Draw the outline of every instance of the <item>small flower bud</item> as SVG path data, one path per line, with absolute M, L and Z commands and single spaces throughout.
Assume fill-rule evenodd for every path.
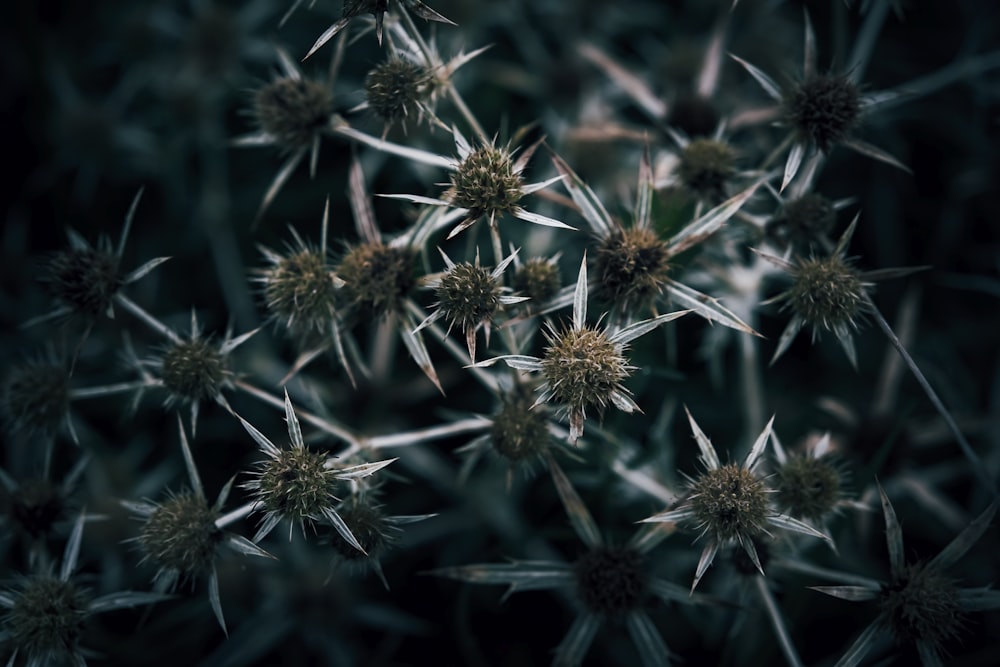
M 46 276 L 44 280 L 53 296 L 59 301 L 72 309 L 74 313 L 90 317 L 95 317 L 107 311 L 116 292 L 122 287 L 123 279 L 119 272 L 118 259 L 109 249 L 102 247 L 96 249 L 88 247 L 79 247 L 57 253 L 48 263 Z
M 768 504 L 768 491 L 763 482 L 750 471 L 738 465 L 730 463 L 717 468 L 707 470 L 694 482 L 690 503 L 697 524 L 712 532 L 720 543 L 732 541 L 746 542 L 764 534 L 767 520 L 772 514 Z
M 343 259 L 337 270 L 338 277 L 344 281 L 343 289 L 347 303 L 361 311 L 361 316 L 385 316 L 397 311 L 402 307 L 402 301 L 416 284 L 413 276 L 415 256 L 411 250 L 389 246 L 381 243 L 366 243 L 351 249 Z
M 539 258 L 532 258 L 517 267 L 511 283 L 513 291 L 529 298 L 529 304 L 543 304 L 556 295 L 561 286 L 558 263 Z
M 602 240 L 594 257 L 595 271 L 598 277 L 597 292 L 600 299 L 626 310 L 649 305 L 659 294 L 670 270 L 667 247 L 653 230 L 642 228 L 619 228 Z
M 784 105 L 787 118 L 796 129 L 801 139 L 814 142 L 825 153 L 833 145 L 843 140 L 858 122 L 861 109 L 861 99 L 857 86 L 846 77 L 826 74 L 814 76 L 802 82 L 785 97 Z
M 255 94 L 255 111 L 258 124 L 263 131 L 273 136 L 284 149 L 292 150 L 308 147 L 317 135 L 327 127 L 333 110 L 333 94 L 326 84 L 305 78 L 286 78 L 277 79 L 261 87 Z
M 355 562 L 367 559 L 376 559 L 394 542 L 394 534 L 400 530 L 389 521 L 381 506 L 368 500 L 353 496 L 336 510 L 365 551 L 360 551 L 338 536 L 334 536 L 330 543 L 337 555 L 348 562 Z
M 857 272 L 839 255 L 825 258 L 813 258 L 802 261 L 795 271 L 795 281 L 788 293 L 788 300 L 792 310 L 811 326 L 834 330 L 849 325 L 853 327 L 861 312 L 866 288 Z
M 222 538 L 222 531 L 215 526 L 216 515 L 208 506 L 204 498 L 192 492 L 187 492 L 170 497 L 151 514 L 142 528 L 139 540 L 149 559 L 163 570 L 173 571 L 192 576 L 209 568 L 216 549 Z
M 16 489 L 11 492 L 9 502 L 9 514 L 14 526 L 29 537 L 35 539 L 47 536 L 55 524 L 66 516 L 67 504 L 59 489 L 46 479 L 29 479 L 21 482 Z
M 81 636 L 88 603 L 82 592 L 71 582 L 61 580 L 51 576 L 36 576 L 25 580 L 20 591 L 13 597 L 13 605 L 5 618 L 5 630 L 11 644 L 28 656 L 30 664 L 47 664 L 45 657 L 59 661 L 68 660 L 74 656 Z
M 447 194 L 452 206 L 469 209 L 470 217 L 491 216 L 510 211 L 515 208 L 523 196 L 521 177 L 514 171 L 514 166 L 508 150 L 491 146 L 483 146 L 470 154 L 461 162 L 451 176 L 451 188 Z
M 63 364 L 48 360 L 30 360 L 12 368 L 7 374 L 0 397 L 0 408 L 9 433 L 22 431 L 27 434 L 51 436 L 65 423 L 69 407 L 69 372 Z
M 227 372 L 224 359 L 219 349 L 209 341 L 197 339 L 172 344 L 163 355 L 162 364 L 162 378 L 164 385 L 175 398 L 185 401 L 193 401 L 214 398 L 218 395 L 227 378 Z
M 711 139 L 696 139 L 688 144 L 682 153 L 679 168 L 680 181 L 698 196 L 710 199 L 722 199 L 725 194 L 724 187 L 734 172 L 735 153 L 728 144 Z
M 646 595 L 649 583 L 642 555 L 634 549 L 626 547 L 598 547 L 582 556 L 573 566 L 577 592 L 581 601 L 589 611 L 605 616 L 613 616 L 627 613 L 639 607 Z
M 503 404 L 499 412 L 494 416 L 490 435 L 492 445 L 495 451 L 512 464 L 524 463 L 543 454 L 551 444 L 551 437 L 544 412 L 541 408 L 532 409 L 533 399 L 525 390 L 516 390 L 503 397 Z
M 776 504 L 780 510 L 796 518 L 819 521 L 833 511 L 841 498 L 841 473 L 827 456 L 817 458 L 800 454 L 791 456 L 778 470 L 775 478 Z
M 879 605 L 896 637 L 903 641 L 925 643 L 936 649 L 945 641 L 957 636 L 962 627 L 963 616 L 958 595 L 959 591 L 955 582 L 923 563 L 907 564 L 901 573 L 890 584 L 883 586 L 879 596 Z
M 490 321 L 499 309 L 502 289 L 497 279 L 492 276 L 490 271 L 476 264 L 464 262 L 454 266 L 442 276 L 437 292 L 441 312 L 450 322 L 451 326 L 457 326 L 464 330 L 477 327 L 481 322 Z
M 768 234 L 783 244 L 789 244 L 798 249 L 808 249 L 827 237 L 836 220 L 836 211 L 830 200 L 816 193 L 807 193 L 801 197 L 786 202 L 776 217 L 768 223 L 767 230 Z
M 433 81 L 426 68 L 397 57 L 389 59 L 378 65 L 368 73 L 365 82 L 365 95 L 369 106 L 387 125 L 404 120 L 417 114 L 420 109 L 419 105 L 428 93 L 428 86 Z

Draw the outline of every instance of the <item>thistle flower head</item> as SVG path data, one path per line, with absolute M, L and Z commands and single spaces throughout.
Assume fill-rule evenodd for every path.
M 11 367 L 6 374 L 0 394 L 0 410 L 8 433 L 22 432 L 28 435 L 52 436 L 67 423 L 70 400 L 70 373 L 65 364 L 52 358 L 31 358 Z
M 617 228 L 601 240 L 594 256 L 594 265 L 598 280 L 598 295 L 601 300 L 619 307 L 626 312 L 649 307 L 662 293 L 666 279 L 670 272 L 669 253 L 666 243 L 651 229 L 643 227 Z
M 681 183 L 698 196 L 711 200 L 719 200 L 724 197 L 726 185 L 735 172 L 735 154 L 730 144 L 714 139 L 700 138 L 692 141 L 682 150 L 678 172 Z
M 435 311 L 416 328 L 417 333 L 442 317 L 449 321 L 449 329 L 457 326 L 465 332 L 470 359 L 474 362 L 476 349 L 476 333 L 479 328 L 485 328 L 487 344 L 493 320 L 503 306 L 518 303 L 528 298 L 509 295 L 509 289 L 502 285 L 502 275 L 516 256 L 516 251 L 506 258 L 491 271 L 480 265 L 478 251 L 474 263 L 464 262 L 456 264 L 441 250 L 447 268 L 445 272 L 429 281 L 429 285 L 435 289 L 438 298 Z
M 341 261 L 336 270 L 337 276 L 342 281 L 345 304 L 357 311 L 360 317 L 385 317 L 402 310 L 402 303 L 416 284 L 414 276 L 416 257 L 414 251 L 406 247 L 398 247 L 378 242 L 366 242 L 350 249 Z
M 778 441 L 774 437 L 774 448 L 778 464 L 773 479 L 775 505 L 784 513 L 814 524 L 822 524 L 827 517 L 837 512 L 844 501 L 843 489 L 845 474 L 830 451 L 830 437 L 827 433 L 808 452 L 786 454 Z
M 399 122 L 403 122 L 422 113 L 424 101 L 428 97 L 433 80 L 431 73 L 424 66 L 394 55 L 376 66 L 367 74 L 364 85 L 365 97 L 369 108 L 388 126 Z
M 512 465 L 522 464 L 542 456 L 552 445 L 552 439 L 545 411 L 533 405 L 535 400 L 526 389 L 518 387 L 501 397 L 501 407 L 493 417 L 489 437 L 493 450 Z
M 20 581 L 20 588 L 13 600 L 13 604 L 4 618 L 6 633 L 11 644 L 24 652 L 39 665 L 43 657 L 59 662 L 73 659 L 77 654 L 90 601 L 74 582 L 49 575 L 36 575 Z
M 289 335 L 301 342 L 305 342 L 310 337 L 330 330 L 337 311 L 338 299 L 338 287 L 343 284 L 336 276 L 328 261 L 326 243 L 329 215 L 329 201 L 327 201 L 322 222 L 322 240 L 319 247 L 314 247 L 304 241 L 294 229 L 290 229 L 294 242 L 283 255 L 261 246 L 261 251 L 271 265 L 258 271 L 256 280 L 261 284 L 264 298 L 272 319 L 284 326 Z
M 830 537 L 798 519 L 780 514 L 771 507 L 770 497 L 773 492 L 757 472 L 771 434 L 774 417 L 769 421 L 752 446 L 742 465 L 732 463 L 722 464 L 713 446 L 689 412 L 686 413 L 700 451 L 700 460 L 706 469 L 695 479 L 691 480 L 687 494 L 677 507 L 644 520 L 648 522 L 675 522 L 698 531 L 707 541 L 698 564 L 691 590 L 695 588 L 713 561 L 720 548 L 738 544 L 762 575 L 763 567 L 755 544 L 765 537 L 771 537 L 770 529 L 778 528 L 822 538 L 832 544 Z
M 514 170 L 514 161 L 508 148 L 491 145 L 483 145 L 466 155 L 451 176 L 451 188 L 446 195 L 453 206 L 469 209 L 470 217 L 479 218 L 485 216 L 494 219 L 497 215 L 513 211 L 524 195 L 520 174 Z
M 562 285 L 558 262 L 551 259 L 541 258 L 532 258 L 522 263 L 515 262 L 515 271 L 511 281 L 511 287 L 514 292 L 526 296 L 533 304 L 542 304 L 547 302 L 556 295 Z
M 119 259 L 112 251 L 109 243 L 104 242 L 95 247 L 86 246 L 74 247 L 58 252 L 48 262 L 44 281 L 54 298 L 74 313 L 88 317 L 95 317 L 109 311 L 114 296 L 122 286 L 124 277 L 119 270 Z
M 812 589 L 831 596 L 853 601 L 875 601 L 879 608 L 878 616 L 847 650 L 845 657 L 850 656 L 853 664 L 859 664 L 877 642 L 890 636 L 903 643 L 914 645 L 924 665 L 943 664 L 941 656 L 945 643 L 957 637 L 963 628 L 967 612 L 1000 609 L 1000 598 L 989 588 L 968 589 L 960 587 L 957 581 L 946 575 L 946 571 L 968 552 L 990 526 L 998 507 L 996 500 L 976 517 L 946 546 L 929 561 L 905 562 L 902 530 L 894 509 L 884 490 L 878 484 L 878 489 L 886 525 L 885 532 L 889 558 L 890 576 L 886 583 L 847 574 L 858 585 L 817 586 Z
M 862 97 L 856 85 L 846 75 L 818 74 L 806 78 L 786 94 L 784 101 L 785 115 L 798 134 L 801 141 L 811 141 L 825 153 L 834 145 L 844 140 L 856 126 L 860 117 Z
M 778 213 L 767 225 L 767 234 L 784 246 L 788 245 L 797 250 L 811 250 L 826 239 L 836 220 L 836 209 L 833 202 L 820 194 L 810 192 L 784 203 Z
M 163 354 L 161 363 L 163 384 L 170 393 L 171 399 L 188 402 L 215 398 L 220 392 L 227 375 L 227 371 L 221 351 L 211 341 L 193 337 L 192 339 L 169 346 Z
M 266 456 L 243 487 L 251 492 L 256 500 L 255 511 L 263 511 L 264 517 L 253 541 L 257 542 L 265 537 L 284 519 L 299 524 L 304 533 L 306 525 L 326 524 L 331 526 L 354 548 L 364 553 L 364 549 L 337 511 L 340 501 L 335 494 L 341 482 L 368 476 L 392 462 L 393 459 L 338 468 L 325 453 L 306 448 L 299 422 L 286 391 L 285 396 L 285 411 L 289 437 L 291 444 L 290 448 L 279 448 L 240 416 L 241 423 Z
M 331 545 L 338 557 L 349 562 L 354 562 L 366 558 L 377 558 L 392 545 L 399 530 L 385 513 L 381 505 L 353 493 L 338 509 L 339 514 L 364 549 L 360 551 L 339 538 L 332 541 Z
M 216 515 L 203 496 L 191 490 L 180 493 L 172 494 L 156 508 L 146 520 L 140 532 L 139 542 L 148 559 L 162 571 L 177 572 L 189 577 L 210 569 L 217 548 L 223 539 L 223 532 L 215 525 Z
M 574 443 L 582 436 L 587 407 L 603 410 L 610 404 L 629 414 L 640 410 L 622 383 L 635 370 L 628 362 L 624 352 L 631 341 L 688 312 L 684 311 L 669 313 L 635 323 L 617 330 L 592 328 L 586 324 L 588 290 L 586 257 L 583 258 L 574 293 L 572 325 L 559 330 L 550 326 L 546 334 L 548 344 L 541 358 L 524 355 L 507 355 L 480 362 L 477 366 L 489 366 L 501 360 L 513 368 L 541 373 L 543 381 L 539 388 L 540 394 L 535 403 L 552 402 L 569 415 L 570 427 L 569 440 Z
M 577 593 L 584 606 L 593 613 L 605 616 L 618 616 L 641 608 L 649 591 L 649 581 L 643 554 L 633 547 L 619 547 L 599 546 L 581 556 L 573 565 L 573 570 Z
M 332 90 L 327 83 L 299 76 L 284 76 L 273 80 L 260 87 L 254 94 L 254 114 L 260 130 L 273 138 L 274 142 L 286 152 L 310 147 L 317 137 L 329 126 L 330 118 L 334 111 Z

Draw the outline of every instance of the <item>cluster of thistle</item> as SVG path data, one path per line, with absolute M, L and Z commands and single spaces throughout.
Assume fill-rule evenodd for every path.
M 989 652 L 1000 609 L 995 559 L 999 452 L 989 450 L 991 426 L 953 416 L 954 388 L 940 367 L 925 373 L 913 324 L 919 295 L 911 288 L 898 315 L 884 316 L 876 281 L 916 284 L 924 267 L 886 268 L 851 254 L 857 238 L 873 234 L 861 169 L 885 182 L 915 178 L 900 133 L 885 132 L 893 151 L 865 139 L 887 126 L 888 111 L 998 68 L 997 53 L 976 54 L 882 91 L 864 81 L 882 30 L 899 19 L 888 2 L 830 3 L 816 16 L 782 4 L 719 2 L 685 12 L 641 1 L 633 16 L 594 4 L 594 22 L 556 4 L 473 11 L 460 2 L 345 0 L 341 10 L 260 0 L 241 11 L 202 11 L 190 27 L 191 66 L 176 69 L 197 106 L 197 139 L 175 147 L 204 179 L 196 187 L 165 168 L 131 196 L 116 243 L 88 225 L 40 262 L 39 284 L 51 304 L 26 316 L 0 386 L 4 438 L 0 558 L 11 575 L 0 582 L 0 657 L 13 664 L 144 664 L 188 659 L 228 665 L 409 663 L 484 664 L 864 664 L 891 656 L 928 665 Z M 179 193 L 198 203 L 174 235 L 162 224 Z M 148 29 L 176 30 L 178 16 L 152 12 Z M 682 46 L 668 16 L 699 37 Z M 526 592 L 508 600 L 476 584 Z M 234 125 L 227 100 L 244 111 Z M 847 602 L 869 603 L 859 616 Z

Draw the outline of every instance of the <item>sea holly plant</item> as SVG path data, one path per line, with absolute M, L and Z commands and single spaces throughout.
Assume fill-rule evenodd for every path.
M 689 481 L 687 492 L 677 506 L 647 518 L 643 522 L 660 522 L 675 523 L 698 532 L 698 539 L 706 540 L 690 590 L 695 589 L 721 549 L 736 545 L 743 550 L 760 573 L 765 574 L 755 544 L 765 538 L 773 537 L 771 528 L 798 533 L 820 538 L 834 546 L 830 537 L 802 521 L 780 513 L 774 509 L 770 497 L 774 492 L 758 470 L 770 438 L 774 416 L 767 424 L 754 443 L 742 464 L 730 463 L 722 464 L 712 444 L 685 407 L 691 429 L 699 448 L 699 459 L 705 470 L 697 477 Z
M 304 535 L 306 526 L 329 525 L 351 546 L 365 554 L 365 550 L 338 512 L 340 501 L 335 492 L 339 483 L 369 476 L 392 463 L 395 459 L 338 467 L 336 459 L 328 457 L 324 452 L 306 448 L 301 429 L 286 389 L 284 401 L 290 448 L 279 448 L 242 417 L 237 418 L 266 457 L 252 474 L 252 479 L 242 485 L 254 496 L 253 511 L 264 513 L 261 523 L 253 539 L 255 543 L 264 538 L 286 518 L 289 522 L 289 540 L 295 523 L 299 525 Z
M 516 252 L 511 254 L 490 271 L 480 265 L 478 250 L 474 263 L 464 262 L 457 264 L 451 260 L 445 252 L 439 249 L 446 265 L 446 271 L 427 280 L 427 286 L 433 288 L 438 298 L 434 311 L 413 332 L 418 332 L 441 318 L 449 320 L 449 330 L 456 326 L 464 331 L 470 359 L 475 364 L 476 334 L 481 327 L 484 331 L 486 343 L 489 344 L 490 334 L 494 319 L 502 307 L 527 301 L 528 297 L 511 295 L 509 288 L 503 286 L 501 281 L 505 270 L 515 258 Z
M 893 637 L 899 642 L 914 645 L 923 667 L 933 667 L 945 664 L 942 655 L 946 644 L 960 636 L 965 625 L 965 615 L 971 612 L 1000 609 L 1000 592 L 989 587 L 972 589 L 960 587 L 957 581 L 946 574 L 948 569 L 964 556 L 988 529 L 999 505 L 994 501 L 942 550 L 928 561 L 906 562 L 901 526 L 889 498 L 879 484 L 878 488 L 885 520 L 890 572 L 889 581 L 869 580 L 860 585 L 814 586 L 813 590 L 848 601 L 876 601 L 879 609 L 878 616 L 859 636 L 837 663 L 837 667 L 853 667 L 860 664 L 882 639 Z M 856 582 L 860 579 L 854 575 L 844 575 L 845 580 Z
M 532 590 L 567 589 L 573 594 L 578 610 L 575 620 L 555 650 L 553 666 L 569 667 L 582 664 L 599 630 L 606 624 L 624 624 L 644 666 L 651 667 L 670 664 L 672 655 L 646 609 L 652 599 L 662 603 L 703 604 L 711 599 L 691 594 L 683 587 L 654 575 L 649 555 L 670 532 L 662 526 L 641 526 L 624 545 L 607 544 L 587 507 L 561 468 L 549 455 L 548 466 L 561 501 L 574 531 L 587 550 L 573 563 L 556 561 L 516 560 L 502 564 L 476 564 L 435 569 L 432 574 L 471 583 L 509 586 L 504 598 L 516 592 Z
M 241 517 L 241 513 L 223 515 L 222 512 L 235 479 L 235 475 L 223 487 L 214 503 L 209 505 L 179 414 L 178 425 L 181 449 L 188 475 L 189 489 L 176 493 L 169 493 L 163 501 L 122 501 L 122 505 L 143 522 L 138 537 L 132 539 L 143 553 L 142 562 L 149 562 L 158 568 L 153 580 L 155 590 L 162 593 L 174 591 L 178 584 L 207 575 L 210 606 L 223 632 L 227 632 L 220 599 L 218 574 L 215 562 L 222 547 L 244 555 L 273 558 L 270 554 L 243 536 L 225 530 L 226 526 Z
M 477 363 L 476 367 L 491 366 L 500 360 L 513 369 L 540 373 L 543 378 L 535 404 L 552 403 L 568 417 L 570 426 L 569 441 L 575 444 L 583 434 L 587 408 L 595 408 L 602 412 L 611 405 L 626 413 L 642 412 L 623 383 L 634 371 L 625 355 L 628 343 L 689 312 L 685 310 L 663 314 L 616 329 L 591 327 L 587 323 L 588 280 L 586 257 L 583 257 L 574 293 L 571 326 L 559 329 L 550 324 L 545 334 L 548 344 L 542 357 L 516 354 L 504 355 Z
M 60 664 L 86 665 L 86 649 L 80 645 L 84 637 L 86 620 L 93 615 L 153 604 L 170 599 L 171 595 L 155 592 L 120 591 L 92 598 L 88 591 L 73 580 L 79 555 L 86 516 L 82 512 L 75 522 L 64 551 L 58 574 L 48 571 L 17 577 L 14 587 L 0 591 L 0 607 L 5 610 L 0 639 L 11 651 L 9 665 L 15 665 L 19 654 L 25 656 L 26 664 L 32 667 Z
M 559 156 L 553 156 L 553 162 L 574 202 L 596 236 L 598 245 L 594 253 L 595 289 L 601 300 L 612 305 L 615 317 L 632 316 L 638 312 L 652 309 L 654 314 L 661 299 L 688 309 L 704 318 L 744 333 L 760 335 L 715 299 L 688 286 L 670 276 L 674 268 L 670 263 L 676 256 L 694 247 L 714 234 L 733 217 L 753 194 L 759 183 L 753 185 L 689 223 L 667 240 L 661 239 L 651 224 L 654 193 L 652 171 L 647 150 L 641 157 L 633 224 L 627 227 L 612 217 L 592 189 Z

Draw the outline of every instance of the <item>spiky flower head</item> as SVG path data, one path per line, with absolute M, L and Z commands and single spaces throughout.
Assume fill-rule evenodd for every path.
M 416 284 L 414 276 L 416 256 L 412 248 L 389 245 L 379 242 L 366 242 L 350 249 L 337 267 L 337 276 L 343 282 L 344 303 L 357 311 L 360 317 L 384 317 L 400 311 L 404 300 Z
M 508 366 L 522 370 L 540 372 L 543 379 L 536 404 L 551 402 L 568 414 L 570 423 L 569 441 L 574 443 L 582 436 L 587 407 L 603 410 L 610 404 L 627 413 L 640 411 L 622 382 L 635 370 L 628 362 L 624 352 L 631 341 L 688 312 L 679 311 L 640 321 L 617 330 L 592 328 L 586 324 L 588 290 L 586 257 L 583 257 L 574 293 L 572 325 L 559 330 L 552 326 L 545 333 L 548 343 L 541 358 L 525 355 L 505 355 L 481 362 L 476 366 L 490 366 L 499 361 L 504 361 Z
M 824 152 L 847 137 L 857 124 L 861 113 L 861 94 L 857 87 L 847 76 L 831 74 L 817 74 L 804 79 L 784 96 L 784 109 L 787 119 L 796 130 L 801 141 L 811 141 Z
M 220 392 L 227 375 L 227 371 L 221 351 L 212 341 L 198 338 L 192 339 L 168 346 L 161 361 L 163 383 L 174 400 L 189 401 L 203 400 L 213 398 Z
M 882 587 L 877 599 L 880 611 L 894 635 L 902 642 L 922 642 L 939 647 L 945 642 L 958 636 L 963 626 L 964 616 L 960 599 L 960 590 L 956 581 L 924 561 L 905 565 L 902 570 L 894 575 L 891 581 Z
M 789 245 L 796 250 L 809 250 L 821 244 L 832 229 L 836 219 L 836 209 L 833 202 L 818 193 L 810 192 L 784 203 L 774 219 L 767 224 L 767 233 L 784 246 Z
M 485 216 L 491 219 L 508 212 L 512 212 L 524 195 L 520 173 L 514 169 L 514 161 L 508 148 L 491 145 L 481 146 L 470 152 L 459 164 L 451 176 L 451 188 L 445 195 L 453 206 L 468 209 L 470 218 L 479 218 Z
M 675 522 L 699 532 L 699 537 L 708 539 L 698 564 L 691 590 L 695 588 L 713 561 L 720 548 L 739 545 L 762 575 L 764 570 L 756 548 L 756 542 L 771 535 L 770 529 L 778 528 L 822 538 L 832 544 L 830 537 L 799 520 L 779 513 L 771 507 L 770 496 L 773 492 L 757 471 L 771 435 L 774 416 L 766 425 L 752 446 L 742 466 L 734 463 L 722 464 L 714 447 L 695 421 L 689 411 L 685 408 L 692 431 L 700 450 L 699 458 L 705 470 L 689 483 L 688 492 L 678 506 L 644 520 L 648 522 Z
M 109 311 L 114 296 L 123 285 L 123 276 L 119 271 L 119 258 L 115 255 L 106 239 L 96 247 L 87 246 L 70 248 L 57 253 L 48 261 L 44 281 L 52 295 L 56 300 L 70 309 L 74 313 L 89 317 L 95 317 Z
M 598 277 L 598 298 L 627 312 L 650 306 L 661 294 L 670 269 L 669 258 L 670 254 L 667 245 L 652 229 L 644 227 L 618 228 L 600 240 L 594 259 L 594 267 Z
M 775 505 L 785 514 L 820 525 L 844 503 L 843 489 L 845 474 L 838 464 L 834 454 L 829 451 L 830 438 L 828 433 L 806 453 L 796 452 L 786 454 L 775 437 L 774 447 L 778 463 L 773 480 Z
M 512 290 L 529 298 L 532 303 L 539 304 L 545 303 L 555 296 L 562 285 L 560 275 L 558 262 L 544 258 L 532 258 L 522 263 L 515 263 L 515 272 L 511 282 Z
M 90 599 L 73 582 L 48 575 L 36 575 L 22 580 L 12 606 L 4 618 L 6 633 L 11 644 L 38 664 L 49 664 L 42 662 L 42 656 L 57 663 L 73 659 L 77 654 Z
M 394 459 L 339 468 L 323 452 L 306 449 L 299 422 L 286 391 L 285 396 L 285 413 L 291 447 L 286 449 L 278 447 L 240 416 L 240 421 L 267 457 L 252 474 L 252 479 L 243 485 L 255 498 L 255 511 L 263 511 L 264 517 L 253 541 L 258 542 L 273 530 L 282 520 L 287 519 L 291 522 L 289 533 L 291 539 L 291 526 L 298 523 L 304 532 L 306 525 L 329 524 L 353 547 L 362 552 L 366 551 L 336 510 L 340 502 L 335 493 L 342 482 L 368 476 L 391 463 Z
M 501 397 L 501 408 L 493 417 L 489 437 L 493 450 L 512 465 L 524 463 L 542 456 L 552 446 L 552 437 L 545 412 L 540 406 L 534 406 L 534 399 L 525 388 L 518 387 Z
M 618 616 L 641 608 L 649 591 L 649 581 L 643 554 L 638 550 L 629 546 L 618 547 L 601 545 L 582 555 L 573 565 L 573 570 L 577 593 L 584 606 L 593 613 L 605 616 Z
M 23 432 L 28 435 L 52 436 L 67 423 L 70 400 L 70 373 L 65 364 L 52 358 L 41 357 L 28 359 L 10 368 L 6 375 L 0 395 L 0 407 L 5 425 L 9 433 Z
M 170 495 L 147 519 L 140 532 L 139 542 L 148 559 L 162 570 L 174 571 L 187 575 L 195 575 L 208 569 L 212 562 L 217 547 L 223 539 L 223 532 L 215 525 L 216 513 L 209 507 L 206 498 L 191 490 Z
M 434 79 L 430 72 L 423 66 L 394 55 L 376 66 L 367 74 L 364 86 L 366 100 L 369 107 L 388 126 L 419 115 L 422 110 L 421 106 L 430 93 L 429 87 Z
M 715 139 L 700 138 L 692 141 L 682 150 L 678 172 L 682 184 L 700 197 L 716 200 L 724 197 L 726 184 L 735 172 L 735 153 L 729 144 Z
M 68 507 L 65 495 L 60 488 L 47 479 L 41 478 L 32 478 L 20 482 L 15 489 L 9 490 L 8 511 L 12 525 L 32 539 L 37 539 L 49 535 L 55 524 L 66 517 Z
M 479 328 L 485 328 L 487 344 L 493 321 L 502 306 L 520 303 L 528 298 L 509 295 L 509 289 L 502 286 L 502 275 L 516 256 L 516 251 L 490 271 L 480 265 L 478 251 L 474 263 L 466 262 L 455 264 L 444 251 L 440 251 L 447 267 L 444 273 L 430 280 L 428 284 L 435 289 L 438 298 L 435 311 L 416 328 L 415 333 L 443 317 L 449 321 L 449 330 L 457 326 L 465 332 L 470 359 L 474 362 L 476 349 L 476 333 Z
M 842 579 L 859 582 L 855 585 L 817 586 L 812 588 L 827 595 L 852 601 L 875 601 L 879 609 L 879 615 L 848 649 L 840 664 L 858 665 L 875 644 L 891 636 L 899 642 L 914 645 L 923 665 L 940 665 L 945 643 L 959 635 L 963 628 L 966 613 L 1000 608 L 1000 597 L 990 588 L 967 589 L 945 574 L 979 539 L 989 527 L 999 505 L 995 500 L 931 560 L 906 563 L 902 530 L 891 502 L 882 487 L 877 485 L 886 526 L 885 532 L 889 558 L 890 577 L 887 583 L 845 574 Z
M 309 147 L 318 135 L 328 128 L 331 116 L 334 111 L 334 101 L 332 91 L 327 83 L 299 76 L 285 76 L 273 80 L 263 85 L 254 93 L 254 111 L 257 123 L 262 131 L 271 136 L 282 149 L 292 151 Z
M 350 563 L 366 558 L 376 559 L 393 544 L 399 529 L 386 514 L 383 507 L 369 498 L 353 493 L 338 509 L 339 514 L 363 548 L 362 552 L 338 538 L 332 541 L 331 545 L 338 557 Z
M 335 274 L 328 261 L 326 243 L 329 214 L 329 201 L 327 201 L 322 221 L 322 240 L 319 247 L 314 247 L 305 242 L 294 229 L 290 229 L 294 242 L 283 255 L 261 246 L 261 251 L 271 266 L 258 270 L 257 281 L 262 285 L 264 299 L 271 316 L 275 321 L 282 324 L 290 335 L 301 342 L 316 334 L 329 331 L 336 315 L 339 296 L 338 289 L 343 283 Z

